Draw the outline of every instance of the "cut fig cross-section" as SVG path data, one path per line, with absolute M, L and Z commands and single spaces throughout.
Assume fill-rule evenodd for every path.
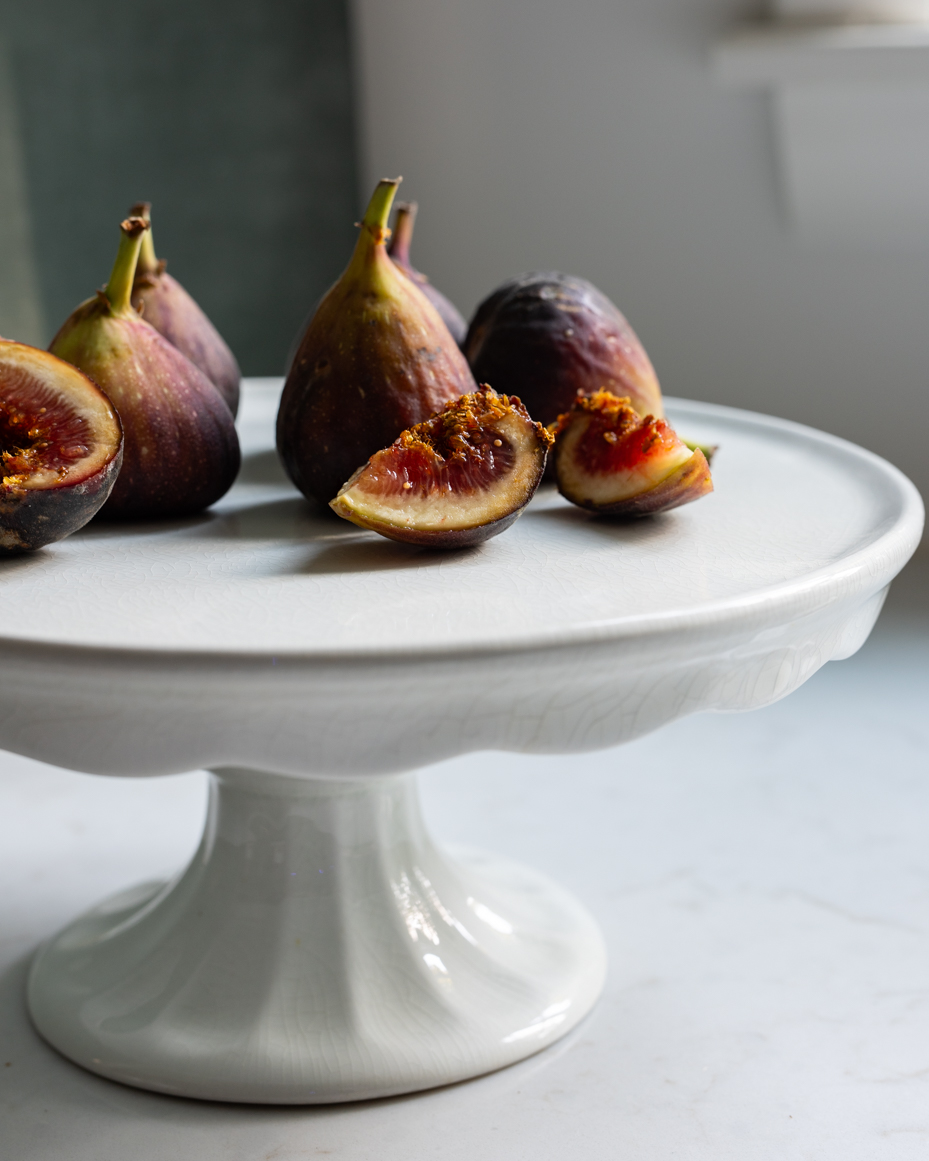
M 104 393 L 78 369 L 48 353 L 19 343 L 0 340 L 0 556 L 35 550 L 67 536 L 88 522 L 104 504 L 117 478 L 122 458 L 122 430 L 117 414 Z
M 402 432 L 393 444 L 372 456 L 344 485 L 330 506 L 346 520 L 395 540 L 437 548 L 456 548 L 474 545 L 502 532 L 520 515 L 539 485 L 553 438 L 543 426 L 533 421 L 519 399 L 499 395 L 487 385 L 452 402 L 431 418 Z
M 661 513 L 697 499 L 714 490 L 708 463 L 702 450 L 683 443 L 665 419 L 638 415 L 627 398 L 620 398 L 603 389 L 588 396 L 579 397 L 570 411 L 560 416 L 555 427 L 556 439 L 554 457 L 559 490 L 570 502 L 601 514 L 630 517 Z

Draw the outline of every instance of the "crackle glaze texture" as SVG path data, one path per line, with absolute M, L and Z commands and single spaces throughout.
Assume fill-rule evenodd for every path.
M 535 875 L 492 859 L 451 861 L 424 836 L 408 780 L 396 774 L 447 756 L 485 748 L 564 753 L 614 745 L 696 710 L 746 710 L 783 698 L 828 660 L 851 655 L 868 636 L 889 584 L 919 542 L 923 517 L 919 495 L 891 465 L 842 441 L 788 423 L 707 405 L 667 401 L 672 422 L 685 438 L 717 445 L 714 495 L 663 517 L 622 524 L 594 518 L 545 489 L 509 532 L 472 551 L 441 555 L 385 541 L 316 511 L 286 483 L 272 449 L 278 383 L 248 384 L 240 421 L 245 465 L 238 484 L 209 514 L 180 523 L 90 527 L 34 557 L 0 563 L 0 747 L 92 774 L 145 775 L 207 767 L 217 773 L 202 849 L 181 877 L 110 901 L 66 929 L 37 959 L 30 986 L 32 1016 L 49 1041 L 87 1067 L 132 1084 L 214 1099 L 292 1102 L 341 1100 L 414 1090 L 476 1074 L 527 1055 L 568 1030 L 594 1003 L 603 978 L 603 952 L 595 926 L 578 903 Z

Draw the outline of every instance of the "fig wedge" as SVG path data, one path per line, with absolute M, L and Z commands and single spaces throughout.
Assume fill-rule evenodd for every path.
M 0 339 L 0 557 L 34 550 L 66 537 L 87 523 L 105 503 L 116 480 L 122 460 L 123 437 L 118 415 L 103 392 L 78 369 L 46 352 L 21 344 Z
M 555 427 L 554 462 L 559 491 L 572 503 L 604 515 L 632 517 L 661 513 L 695 500 L 714 490 L 708 463 L 701 449 L 687 447 L 664 418 L 642 417 L 634 410 L 630 399 L 601 389 L 592 395 L 578 398 L 570 411 L 560 416 Z
M 330 506 L 341 517 L 394 540 L 436 548 L 459 548 L 474 545 L 502 532 L 514 522 L 534 494 L 541 479 L 553 437 L 543 426 L 533 421 L 519 399 L 499 395 L 486 385 L 448 404 L 441 412 L 405 431 L 388 448 L 378 452 L 346 482 Z

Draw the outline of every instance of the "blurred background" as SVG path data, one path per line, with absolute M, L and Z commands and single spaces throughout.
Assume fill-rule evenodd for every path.
M 137 199 L 153 202 L 153 234 L 159 254 L 205 309 L 235 350 L 246 374 L 276 374 L 311 303 L 340 272 L 353 241 L 358 185 L 348 22 L 345 0 L 196 0 L 163 0 L 147 6 L 108 1 L 0 0 L 0 334 L 46 344 L 76 304 L 105 282 L 118 244 L 118 223 Z
M 526 269 L 555 268 L 586 276 L 618 302 L 647 346 L 666 393 L 753 408 L 809 423 L 865 444 L 898 464 L 929 494 L 925 433 L 929 428 L 929 229 L 885 230 L 880 208 L 841 233 L 801 229 L 791 208 L 775 94 L 762 88 L 726 86 L 714 64 L 714 46 L 728 29 L 761 15 L 761 6 L 742 0 L 429 0 L 204 0 L 135 7 L 99 0 L 77 6 L 60 0 L 0 1 L 0 333 L 45 343 L 73 306 L 106 279 L 116 244 L 116 223 L 135 199 L 152 200 L 156 246 L 224 333 L 248 374 L 279 374 L 300 321 L 348 260 L 355 220 L 376 177 L 404 174 L 403 195 L 421 203 L 413 260 L 467 314 L 500 280 Z M 881 189 L 913 187 L 876 156 L 869 171 Z M 834 194 L 838 217 L 845 197 L 841 173 Z M 849 198 L 862 182 L 843 181 Z M 838 101 L 858 99 L 846 85 Z

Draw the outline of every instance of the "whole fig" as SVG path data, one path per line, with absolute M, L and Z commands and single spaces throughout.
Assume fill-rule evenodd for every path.
M 156 257 L 150 228 L 143 236 L 131 296 L 132 304 L 148 323 L 177 348 L 214 383 L 235 417 L 239 403 L 241 374 L 234 355 L 212 323 L 197 303 L 178 281 L 166 272 L 167 261 Z M 130 213 L 150 223 L 150 203 L 141 202 L 134 205 Z
M 463 343 L 467 328 L 465 320 L 452 302 L 432 284 L 427 276 L 412 266 L 409 254 L 418 207 L 417 203 L 397 203 L 393 234 L 387 251 L 396 265 L 414 281 L 433 304 L 459 346 Z
M 415 283 L 398 269 L 386 252 L 388 214 L 400 179 L 380 181 L 360 225 L 360 233 L 352 259 L 340 279 L 325 295 L 306 328 L 288 373 L 277 418 L 277 447 L 290 478 L 305 495 L 327 505 L 347 479 L 376 452 L 390 444 L 404 430 L 435 414 L 450 400 L 477 389 L 468 365 L 434 306 Z
M 149 225 L 141 218 L 130 218 L 122 223 L 119 250 L 107 287 L 77 307 L 55 335 L 49 351 L 80 369 L 102 388 L 118 412 L 124 431 L 124 466 L 100 515 L 114 518 L 166 518 L 197 513 L 219 499 L 230 488 L 240 465 L 240 451 L 232 414 L 217 389 L 204 374 L 133 309 L 130 296 L 141 240 Z
M 630 399 L 632 407 L 641 415 L 663 416 L 662 394 L 652 364 L 631 326 L 613 303 L 590 283 L 580 278 L 554 272 L 528 273 L 504 283 L 479 305 L 462 346 L 476 379 L 490 383 L 497 391 L 518 395 L 534 418 L 547 425 L 571 408 L 576 397 L 604 389 Z

